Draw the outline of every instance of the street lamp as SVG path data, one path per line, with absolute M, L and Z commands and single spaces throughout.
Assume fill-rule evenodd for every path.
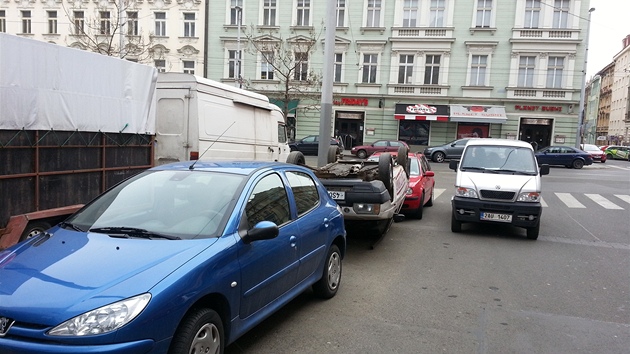
M 237 18 L 236 17 L 237 25 L 237 44 L 236 59 L 235 57 L 236 63 L 236 71 L 235 73 L 239 88 L 242 88 L 241 65 L 240 42 L 241 29 L 242 15 L 242 6 L 237 6 L 235 7 Z
M 576 137 L 575 147 L 580 149 L 581 140 L 582 134 L 582 129 L 584 121 L 585 90 L 587 69 L 588 51 L 589 37 L 590 33 L 591 17 L 592 12 L 595 11 L 595 8 L 590 8 L 588 12 L 587 28 L 585 42 L 585 51 L 584 60 L 583 75 L 582 79 L 580 101 L 579 105 L 578 122 Z

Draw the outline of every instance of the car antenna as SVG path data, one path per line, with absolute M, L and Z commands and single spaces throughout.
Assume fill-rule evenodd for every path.
M 197 161 L 202 158 L 202 157 L 214 144 L 219 139 L 237 122 L 234 121 L 231 125 L 226 128 L 221 135 L 217 137 L 207 149 L 199 156 L 197 160 L 196 160 L 189 166 L 189 170 L 193 170 L 195 165 Z

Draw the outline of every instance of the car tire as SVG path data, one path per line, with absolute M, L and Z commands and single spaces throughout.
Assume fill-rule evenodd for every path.
M 331 145 L 328 150 L 327 155 L 327 163 L 332 163 L 337 161 L 338 150 L 339 150 L 338 146 L 333 146 Z
M 453 209 L 452 213 L 451 224 L 451 230 L 453 233 L 457 233 L 461 232 L 462 228 L 462 222 L 455 219 L 455 212 Z
M 357 157 L 363 159 L 367 158 L 367 154 L 366 150 L 360 150 L 358 151 L 357 152 Z
M 445 158 L 445 154 L 442 152 L 437 152 L 432 155 L 432 160 L 435 162 L 440 163 L 444 162 Z
M 335 296 L 339 288 L 342 271 L 342 257 L 339 248 L 333 244 L 330 248 L 325 263 L 322 278 L 312 286 L 315 296 L 325 299 L 329 299 Z
M 610 159 L 614 159 L 612 154 L 607 154 L 606 157 L 607 155 L 607 160 Z
M 407 148 L 403 146 L 399 146 L 396 159 L 398 165 L 403 166 L 404 169 L 407 176 L 408 178 L 409 176 L 410 165 L 409 163 L 408 152 Z
M 527 234 L 527 238 L 531 240 L 537 240 L 538 236 L 539 236 L 540 224 L 539 222 L 535 227 L 531 227 L 526 229 Z
M 434 190 L 432 187 L 430 198 L 427 202 L 426 205 L 428 207 L 432 207 L 434 203 Z
M 414 214 L 414 217 L 419 220 L 420 220 L 423 218 L 424 200 L 425 197 L 424 192 L 423 193 L 421 196 L 419 207 L 416 210 Z
M 36 222 L 31 222 L 27 224 L 27 226 L 20 237 L 20 242 L 30 238 L 34 237 L 43 232 L 51 228 L 53 226 L 52 225 L 46 222 L 40 221 L 34 221 Z
M 292 164 L 301 165 L 305 165 L 305 157 L 303 153 L 299 151 L 292 151 L 287 158 L 286 162 Z
M 195 310 L 185 317 L 177 329 L 169 349 L 169 354 L 190 353 L 223 353 L 225 345 L 223 323 L 218 313 L 211 309 L 207 308 L 201 308 Z
M 390 153 L 385 153 L 380 155 L 379 154 L 379 159 L 378 172 L 379 178 L 384 184 L 386 188 L 390 194 L 390 198 L 393 202 L 394 197 L 393 190 L 393 162 Z
M 576 169 L 581 169 L 584 165 L 584 161 L 579 159 L 577 159 L 572 162 L 572 167 Z

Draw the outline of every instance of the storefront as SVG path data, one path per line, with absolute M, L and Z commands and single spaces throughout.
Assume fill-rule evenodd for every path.
M 450 122 L 457 122 L 457 139 L 472 137 L 479 138 L 484 138 L 491 137 L 491 124 L 504 124 L 507 120 L 507 116 L 505 111 L 505 107 L 501 106 L 467 105 L 450 105 Z
M 448 122 L 449 118 L 449 105 L 411 104 L 396 104 L 394 118 L 399 121 L 399 139 L 406 142 L 410 145 L 428 145 L 430 130 L 432 122 Z

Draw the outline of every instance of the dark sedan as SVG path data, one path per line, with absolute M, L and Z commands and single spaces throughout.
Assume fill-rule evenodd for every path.
M 442 145 L 436 146 L 431 146 L 426 148 L 423 153 L 426 157 L 426 158 L 439 163 L 443 162 L 446 159 L 460 159 L 462 154 L 463 150 L 467 143 L 471 138 L 465 138 L 452 141 Z
M 309 135 L 299 140 L 289 143 L 290 151 L 299 151 L 306 155 L 318 155 L 319 139 L 319 135 Z M 330 144 L 338 146 L 338 153 L 342 154 L 344 150 L 344 146 L 341 140 L 334 138 L 330 138 Z
M 552 165 L 562 165 L 568 168 L 580 169 L 586 165 L 590 165 L 594 162 L 592 156 L 587 152 L 568 146 L 551 146 L 538 150 L 535 154 L 539 165 L 545 164 Z

